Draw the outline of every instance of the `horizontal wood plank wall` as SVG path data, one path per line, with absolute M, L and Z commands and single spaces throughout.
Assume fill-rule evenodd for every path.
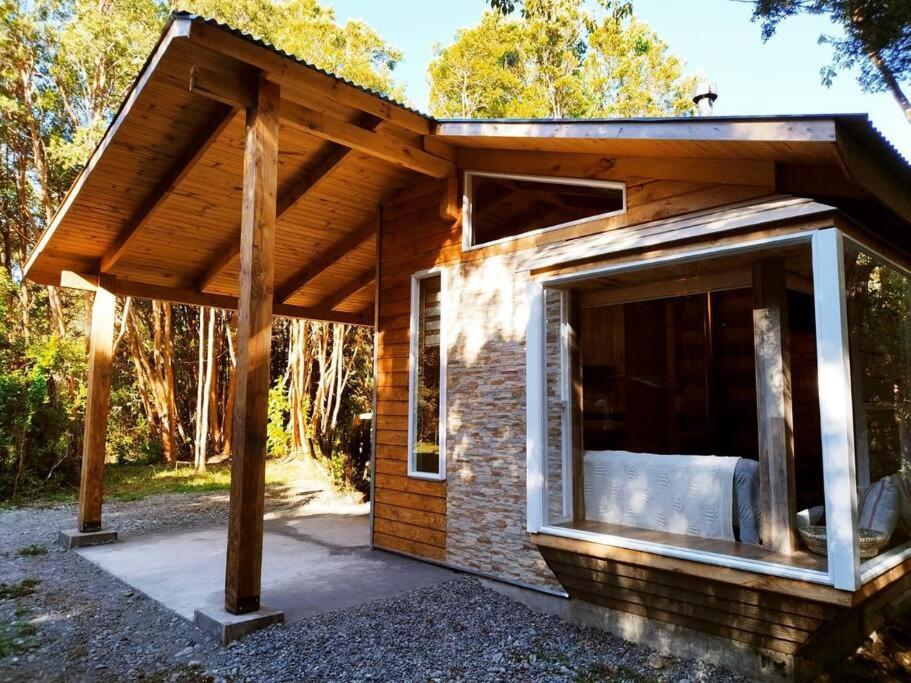
M 738 586 L 704 577 L 688 576 L 676 572 L 617 561 L 554 548 L 540 547 L 545 560 L 572 597 L 605 607 L 743 642 L 755 647 L 792 655 L 816 632 L 846 609 L 840 606 L 760 590 L 748 585 Z
M 401 195 L 383 206 L 381 228 L 379 298 L 377 336 L 377 403 L 375 491 L 373 541 L 375 546 L 441 561 L 446 557 L 446 483 L 409 478 L 407 474 L 407 445 L 409 374 L 410 277 L 413 273 L 460 259 L 460 229 L 453 221 L 439 218 L 441 183 L 427 180 L 418 182 Z
M 905 600 L 911 591 L 911 573 L 896 574 L 899 578 L 883 582 L 873 591 L 855 594 L 856 603 L 848 606 L 813 600 L 795 588 L 791 594 L 760 589 L 746 581 L 741 585 L 711 579 L 712 567 L 707 568 L 704 577 L 589 554 L 553 545 L 539 547 L 547 563 L 573 598 L 611 609 L 695 630 L 794 657 L 797 680 L 814 680 L 857 649 L 871 632 L 881 627 L 894 612 L 894 606 Z

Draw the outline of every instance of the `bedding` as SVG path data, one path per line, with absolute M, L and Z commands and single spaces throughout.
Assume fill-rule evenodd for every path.
M 584 497 L 586 517 L 591 520 L 706 538 L 735 541 L 735 517 L 742 541 L 758 543 L 758 468 L 742 465 L 738 475 L 738 464 L 743 460 L 737 457 L 647 454 L 622 451 L 586 451 L 584 455 Z

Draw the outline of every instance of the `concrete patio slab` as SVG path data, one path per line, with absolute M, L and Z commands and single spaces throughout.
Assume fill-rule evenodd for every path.
M 349 515 L 319 514 L 266 520 L 264 527 L 264 549 L 261 600 L 272 609 L 284 612 L 285 622 L 292 623 L 308 616 L 344 609 L 366 602 L 441 583 L 455 577 L 456 573 L 437 566 L 369 548 L 369 523 L 367 514 Z M 194 620 L 196 610 L 211 614 L 223 610 L 227 532 L 224 527 L 218 527 L 136 536 L 122 535 L 120 544 L 77 549 L 81 556 L 190 621 Z
M 71 549 L 115 543 L 118 539 L 118 532 L 113 530 L 104 529 L 88 532 L 83 532 L 76 529 L 60 530 L 58 536 L 58 544 L 67 549 Z
M 231 614 L 223 608 L 206 611 L 198 609 L 195 611 L 194 622 L 202 630 L 210 634 L 223 645 L 227 644 L 259 629 L 278 623 L 284 623 L 284 612 L 266 607 L 262 607 L 257 611 L 240 615 Z

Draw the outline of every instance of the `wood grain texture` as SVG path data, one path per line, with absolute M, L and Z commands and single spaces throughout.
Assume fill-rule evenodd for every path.
M 808 644 L 819 639 L 814 634 L 835 628 L 855 608 L 823 600 L 818 586 L 801 591 L 802 582 L 792 581 L 776 584 L 757 582 L 750 572 L 737 572 L 739 579 L 732 582 L 733 574 L 720 575 L 715 567 L 695 562 L 680 562 L 677 566 L 643 561 L 644 554 L 603 547 L 593 554 L 593 544 L 534 536 L 547 563 L 573 598 L 582 600 L 615 610 L 708 633 L 747 644 L 753 647 L 796 656 Z M 860 642 L 849 638 L 839 650 L 843 655 Z
M 443 182 L 425 180 L 415 183 L 395 199 L 383 206 L 380 237 L 381 241 L 377 335 L 377 377 L 375 486 L 373 543 L 377 547 L 435 560 L 445 560 L 446 524 L 446 483 L 407 477 L 408 394 L 409 390 L 408 355 L 410 315 L 410 275 L 439 263 L 441 247 L 450 243 L 454 220 L 441 218 L 440 207 L 447 190 L 451 191 L 450 181 L 444 178 Z M 382 285 L 391 279 L 396 283 L 390 287 Z
M 116 298 L 110 291 L 100 288 L 95 290 L 92 310 L 89 343 L 87 389 L 81 475 L 78 509 L 78 529 L 84 532 L 100 530 L 103 496 L 103 475 L 110 400 L 112 349 L 113 345 Z
M 794 470 L 794 441 L 787 297 L 786 268 L 783 258 L 766 258 L 755 263 L 753 269 L 753 330 L 759 443 L 758 448 L 762 515 L 761 534 L 763 545 L 776 552 L 790 555 L 798 549 L 797 536 L 794 521 L 796 517 L 796 496 Z
M 261 78 L 259 85 L 257 105 L 247 111 L 241 241 L 240 301 L 238 310 L 236 383 L 233 418 L 231 494 L 230 502 L 225 594 L 225 608 L 235 614 L 259 610 L 262 555 L 266 440 L 270 378 L 271 331 L 274 266 L 279 118 L 279 87 Z

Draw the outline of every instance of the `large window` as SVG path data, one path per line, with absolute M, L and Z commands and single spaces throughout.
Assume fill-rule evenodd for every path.
M 873 550 L 862 546 L 882 541 L 870 561 L 883 554 L 893 556 L 910 545 L 903 504 L 907 500 L 908 482 L 911 477 L 911 333 L 911 279 L 906 272 L 868 249 L 846 239 L 844 267 L 854 415 L 854 434 L 858 496 L 857 543 L 861 560 L 866 560 Z
M 758 240 L 754 243 L 621 263 L 531 283 L 528 355 L 529 530 L 820 583 L 851 591 L 911 555 L 911 276 L 902 268 L 832 228 Z
M 465 177 L 465 190 L 468 210 L 463 239 L 465 249 L 492 243 L 543 230 L 570 226 L 581 222 L 625 212 L 625 185 L 621 183 L 582 179 L 468 172 Z
M 416 274 L 412 280 L 412 309 L 410 359 L 409 420 L 409 475 L 420 478 L 441 479 L 445 478 L 445 362 L 446 358 L 442 324 L 443 280 L 440 272 Z

